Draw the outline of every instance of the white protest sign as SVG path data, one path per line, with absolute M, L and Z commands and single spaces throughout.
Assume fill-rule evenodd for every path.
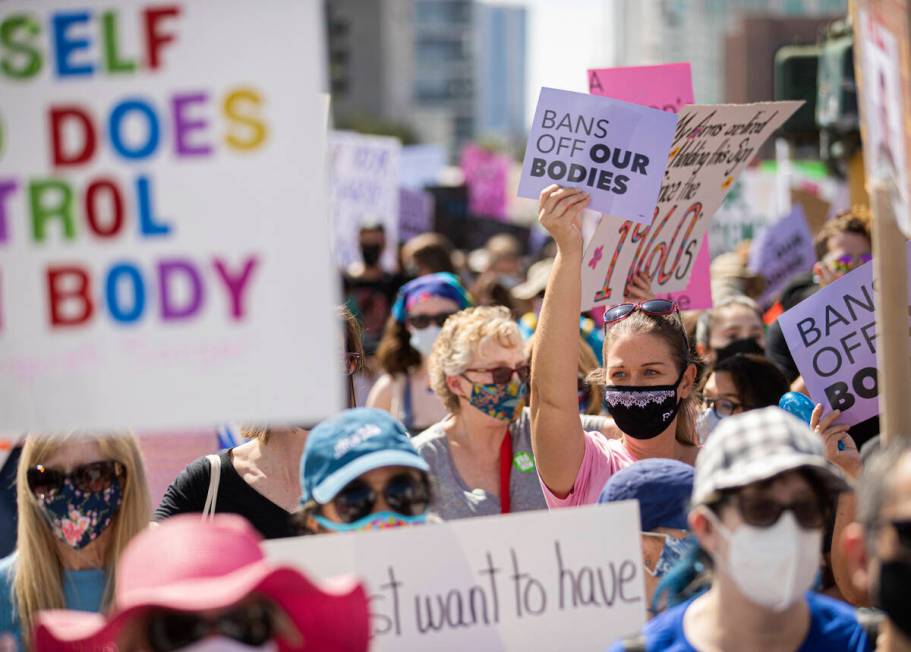
M 765 278 L 765 288 L 759 302 L 765 304 L 770 303 L 795 275 L 810 271 L 816 260 L 812 236 L 803 209 L 799 204 L 795 204 L 791 212 L 765 230 L 753 241 L 750 252 L 749 270 Z
M 440 177 L 447 162 L 447 153 L 445 147 L 435 144 L 406 145 L 401 148 L 399 159 L 399 186 L 411 190 L 421 190 L 428 186 L 433 186 L 440 183 Z
M 583 310 L 622 302 L 625 288 L 632 275 L 639 271 L 646 271 L 653 277 L 653 288 L 656 293 L 675 292 L 688 286 L 698 250 L 711 218 L 737 177 L 769 136 L 801 106 L 802 102 L 771 102 L 749 105 L 694 105 L 681 108 L 667 167 L 651 224 L 641 224 L 604 217 L 586 248 L 583 264 Z
M 358 231 L 363 226 L 381 225 L 385 228 L 386 247 L 381 260 L 383 267 L 389 270 L 395 270 L 399 219 L 398 162 L 401 145 L 397 138 L 363 135 L 351 132 L 334 131 L 329 136 L 329 158 L 331 193 L 330 199 L 334 254 L 338 265 L 343 268 L 361 259 L 358 244 Z
M 0 2 L 0 31 L 21 44 L 20 55 L 5 56 L 0 71 L 0 361 L 0 428 L 45 430 L 135 427 L 153 429 L 206 426 L 223 421 L 297 423 L 319 419 L 341 404 L 341 384 L 325 380 L 342 375 L 340 355 L 330 343 L 338 340 L 337 295 L 325 280 L 331 272 L 325 189 L 325 101 L 320 98 L 322 14 L 318 3 L 274 0 L 267 11 L 252 12 L 244 0 L 182 0 L 164 4 L 140 1 L 50 2 Z
M 314 536 L 265 542 L 266 553 L 272 561 L 292 564 L 319 578 L 353 573 L 366 584 L 371 600 L 374 651 L 481 650 L 488 652 L 520 650 L 604 650 L 617 639 L 637 633 L 646 620 L 637 502 L 630 501 L 578 508 L 514 514 L 356 534 Z

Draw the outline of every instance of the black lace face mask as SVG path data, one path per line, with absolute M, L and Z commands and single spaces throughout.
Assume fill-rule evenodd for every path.
M 681 402 L 676 393 L 683 377 L 683 372 L 673 385 L 659 386 L 627 386 L 605 385 L 604 407 L 622 432 L 633 438 L 643 440 L 654 438 L 664 432 L 677 415 Z

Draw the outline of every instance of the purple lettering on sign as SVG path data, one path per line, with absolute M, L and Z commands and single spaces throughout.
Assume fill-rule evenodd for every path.
M 194 105 L 201 104 L 205 105 L 208 100 L 208 94 L 203 92 L 173 96 L 172 102 L 172 110 L 174 125 L 175 148 L 179 156 L 208 156 L 213 152 L 210 144 L 190 143 L 190 135 L 196 131 L 204 131 L 209 124 L 203 119 L 191 117 L 188 113 Z

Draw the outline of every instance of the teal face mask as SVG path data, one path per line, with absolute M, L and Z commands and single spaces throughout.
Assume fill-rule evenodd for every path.
M 427 523 L 427 514 L 425 513 L 414 516 L 408 516 L 391 511 L 381 511 L 369 514 L 351 523 L 342 523 L 330 520 L 321 515 L 314 515 L 315 519 L 320 526 L 332 532 L 345 532 L 382 530 L 411 525 L 421 525 Z

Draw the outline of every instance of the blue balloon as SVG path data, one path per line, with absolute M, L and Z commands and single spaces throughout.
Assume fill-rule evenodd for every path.
M 779 407 L 790 413 L 808 424 L 811 422 L 811 418 L 815 405 L 812 400 L 804 394 L 797 392 L 787 392 L 780 398 Z

